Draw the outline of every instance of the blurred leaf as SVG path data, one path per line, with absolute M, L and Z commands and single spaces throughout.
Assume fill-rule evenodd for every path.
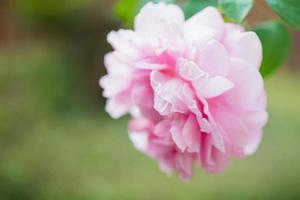
M 124 22 L 125 26 L 127 26 L 131 27 L 133 24 L 133 20 L 137 12 L 138 6 L 138 0 L 119 0 L 119 1 L 115 6 L 115 12 L 118 17 Z
M 35 23 L 39 23 L 48 25 L 67 24 L 71 22 L 76 20 L 76 16 L 83 10 L 90 5 L 93 0 L 59 0 L 61 1 L 45 0 L 40 1 L 34 0 L 14 0 L 16 1 L 11 1 L 13 10 L 12 12 L 16 12 L 20 17 Z
M 189 18 L 201 10 L 208 6 L 217 6 L 217 0 L 186 0 L 185 2 L 184 0 L 183 8 L 186 18 Z
M 236 23 L 239 23 L 243 21 L 243 20 L 247 15 L 251 9 L 253 5 L 253 0 L 218 0 L 219 5 L 225 16 L 231 20 Z
M 176 0 L 119 0 L 115 7 L 115 12 L 118 17 L 124 22 L 125 26 L 130 27 L 132 27 L 133 26 L 134 18 L 139 11 L 146 3 L 151 2 L 157 3 L 162 2 L 171 3 L 175 3 Z
M 282 24 L 276 21 L 272 21 L 274 22 L 268 22 L 260 25 L 254 28 L 254 30 L 257 34 L 259 37 L 262 43 L 263 49 L 263 59 L 260 71 L 263 77 L 266 77 L 272 73 L 281 65 L 288 55 L 291 43 L 291 38 L 289 33 L 286 27 Z
M 271 6 L 272 8 L 280 17 L 293 26 L 299 29 L 300 29 L 300 0 L 266 0 L 266 1 L 270 7 Z

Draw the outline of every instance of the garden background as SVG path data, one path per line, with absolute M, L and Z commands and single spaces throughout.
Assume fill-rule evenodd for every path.
M 104 111 L 105 100 L 101 96 L 101 89 L 98 85 L 99 78 L 104 74 L 103 57 L 111 48 L 106 42 L 106 35 L 109 31 L 120 27 L 120 22 L 113 13 L 113 0 L 46 0 L 42 1 L 30 0 L 1 0 L 0 5 L 0 200 L 75 200 L 132 199 L 300 199 L 300 40 L 300 33 L 290 28 L 293 39 L 291 53 L 283 67 L 265 81 L 268 97 L 269 122 L 265 130 L 263 141 L 256 154 L 243 161 L 234 160 L 224 173 L 215 175 L 207 174 L 196 168 L 196 174 L 189 184 L 184 183 L 175 175 L 168 178 L 159 170 L 155 162 L 134 149 L 127 135 L 127 117 L 113 121 Z M 264 20 L 274 19 L 275 15 L 261 0 L 257 0 L 247 19 L 248 25 L 257 24 Z

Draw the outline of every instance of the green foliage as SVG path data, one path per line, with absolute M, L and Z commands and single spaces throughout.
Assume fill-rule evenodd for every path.
M 74 15 L 78 14 L 78 13 L 92 2 L 92 0 L 61 0 L 57 1 L 49 0 L 41 0 L 43 1 L 35 0 L 16 0 L 11 2 L 15 12 L 25 18 L 30 20 L 35 23 L 46 24 L 68 23 L 73 19 Z
M 241 23 L 243 20 L 247 15 L 251 9 L 253 5 L 253 0 L 218 0 L 218 3 L 220 8 L 225 16 L 226 17 L 230 20 L 236 23 Z
M 222 10 L 225 17 L 227 19 L 234 22 L 239 23 L 243 20 L 248 13 L 252 7 L 253 3 L 253 0 L 185 0 L 183 3 L 183 8 L 186 18 L 188 18 L 192 16 L 206 7 L 209 6 L 219 7 Z
M 254 28 L 254 30 L 257 34 L 261 40 L 263 47 L 263 58 L 262 65 L 260 69 L 260 71 L 263 77 L 266 77 L 272 73 L 281 65 L 288 55 L 291 43 L 291 38 L 289 33 L 287 29 L 284 25 L 280 23 L 275 21 L 276 22 L 270 22 L 262 24 Z
M 137 12 L 138 6 L 138 0 L 120 0 L 115 6 L 115 12 L 118 17 L 123 21 L 125 26 L 131 27 L 133 23 L 133 20 Z
M 247 15 L 251 9 L 253 5 L 253 0 L 185 0 L 182 5 L 186 18 L 190 17 L 204 8 L 208 6 L 212 6 L 219 7 L 222 11 L 226 19 L 236 23 L 241 23 Z M 300 28 L 300 0 L 266 0 L 273 10 L 287 22 L 297 28 Z M 161 2 L 172 3 L 176 3 L 176 0 L 119 0 L 115 7 L 115 12 L 118 17 L 122 20 L 127 27 L 132 27 L 134 18 L 137 13 L 142 6 L 151 1 L 155 3 Z
M 183 4 L 183 8 L 186 18 L 189 18 L 204 8 L 208 6 L 217 6 L 217 1 L 215 0 L 185 0 Z
M 299 29 L 300 29 L 300 1 L 298 0 L 266 0 L 266 1 L 270 7 L 271 6 L 274 11 L 283 19 L 288 23 L 293 26 Z
M 146 3 L 150 2 L 159 3 L 157 2 L 175 3 L 176 0 L 119 0 L 117 4 L 115 6 L 115 12 L 117 16 L 121 19 L 126 27 L 132 27 L 135 15 L 137 14 L 141 7 L 145 5 Z

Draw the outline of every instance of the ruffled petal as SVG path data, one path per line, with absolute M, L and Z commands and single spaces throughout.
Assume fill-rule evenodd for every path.
M 224 169 L 227 165 L 228 156 L 225 154 L 217 150 L 213 145 L 212 138 L 208 135 L 204 135 L 202 139 L 202 143 L 201 147 L 200 158 L 201 166 L 207 171 L 211 173 L 215 173 L 223 171 Z
M 137 16 L 136 16 L 134 24 L 134 29 L 139 33 L 149 35 L 150 32 L 152 36 L 153 35 L 158 36 L 162 34 L 164 30 L 164 25 L 167 23 L 183 23 L 184 19 L 184 16 L 182 10 L 176 5 L 172 4 L 168 4 L 162 3 L 154 4 L 151 2 L 149 2 L 142 8 Z
M 139 46 L 141 46 L 143 42 L 141 38 L 139 37 L 137 33 L 131 30 L 127 30 L 121 29 L 117 31 L 112 31 L 107 35 L 107 39 L 108 43 L 110 43 L 114 49 L 123 52 L 127 53 L 125 54 L 136 53 L 137 51 Z
M 186 119 L 184 116 L 180 116 L 180 117 L 175 118 L 172 122 L 170 131 L 173 139 L 175 143 L 182 152 L 184 152 L 186 149 L 187 145 L 184 139 L 183 133 L 182 130 L 184 126 Z
M 222 36 L 224 31 L 224 23 L 223 19 L 221 15 L 217 9 L 213 7 L 207 7 L 187 20 L 186 19 L 185 28 L 185 34 L 187 39 L 197 44 L 201 43 L 213 38 L 217 40 L 221 39 Z
M 119 94 L 115 97 L 107 100 L 107 102 L 105 107 L 105 111 L 110 114 L 111 117 L 117 119 L 115 118 L 119 118 L 124 115 L 130 110 L 131 106 L 130 96 L 126 91 L 124 92 Z
M 235 87 L 224 94 L 224 98 L 228 104 L 234 107 L 238 110 L 245 108 L 252 109 L 256 108 L 256 105 L 263 90 L 263 81 L 262 77 L 257 69 L 250 67 L 248 63 L 243 60 L 239 59 L 231 59 L 231 70 L 227 78 L 232 81 Z
M 103 96 L 108 97 L 112 97 L 116 95 L 124 90 L 129 87 L 131 81 L 130 78 L 132 71 L 132 69 L 126 64 L 114 53 L 109 53 L 105 55 L 104 59 L 104 63 L 108 72 L 108 75 L 103 76 L 99 81 L 100 86 L 104 89 Z
M 214 77 L 210 77 L 209 74 L 203 71 L 198 67 L 196 63 L 182 59 L 180 59 L 179 62 L 179 73 L 181 77 L 191 82 L 195 91 L 196 91 L 196 95 L 200 98 L 212 98 L 220 95 L 231 89 L 233 87 L 233 83 L 229 80 L 223 77 L 219 76 Z
M 185 98 L 183 93 L 185 88 L 187 84 L 182 81 L 179 79 L 173 79 L 169 77 L 169 76 L 157 71 L 153 71 L 150 78 L 151 80 L 151 85 L 154 91 L 154 108 L 162 115 L 166 115 L 170 113 L 171 112 L 178 112 L 183 113 L 187 112 L 188 109 L 185 103 L 184 98 Z
M 250 67 L 252 66 L 258 69 L 260 67 L 262 59 L 262 46 L 260 40 L 256 34 L 257 33 L 251 32 L 244 32 L 239 26 L 231 24 L 230 24 L 225 27 L 226 33 L 224 39 L 224 44 L 227 48 L 229 51 L 231 56 L 236 57 L 242 59 L 247 62 L 248 62 Z
M 198 59 L 198 61 L 200 68 L 211 76 L 227 76 L 228 73 L 230 69 L 230 66 L 229 55 L 227 51 L 221 43 L 215 40 L 211 40 L 211 41 L 207 43 L 204 47 L 200 49 L 200 55 Z
M 218 76 L 219 77 L 207 78 L 203 79 L 199 79 L 195 81 L 193 81 L 193 85 L 196 91 L 196 93 L 198 97 L 202 97 L 207 99 L 211 98 L 216 97 L 226 92 L 232 88 L 233 88 L 233 83 L 229 80 L 225 78 Z
M 182 132 L 184 142 L 186 143 L 188 148 L 187 149 L 188 152 L 199 152 L 200 150 L 200 134 L 201 134 L 199 126 L 197 121 L 193 115 L 190 115 L 186 121 L 183 127 Z

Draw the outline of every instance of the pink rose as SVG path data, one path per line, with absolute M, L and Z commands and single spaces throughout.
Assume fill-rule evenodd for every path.
M 157 4 L 147 3 L 135 18 L 134 30 L 125 30 L 113 31 L 108 34 L 108 41 L 115 50 L 105 56 L 105 65 L 109 74 L 100 79 L 100 83 L 104 90 L 103 94 L 107 99 L 106 111 L 113 117 L 117 118 L 127 113 L 131 114 L 133 118 L 129 126 L 130 138 L 138 149 L 158 161 L 162 169 L 168 173 L 175 171 L 184 179 L 189 179 L 192 175 L 192 168 L 195 162 L 199 162 L 204 169 L 209 172 L 221 172 L 227 164 L 229 157 L 242 158 L 246 155 L 254 153 L 260 142 L 262 135 L 262 130 L 267 121 L 266 102 L 266 97 L 262 78 L 258 70 L 262 59 L 262 49 L 260 41 L 254 32 L 245 32 L 243 28 L 235 24 L 225 23 L 218 10 L 209 6 L 186 21 L 179 6 L 162 3 Z

